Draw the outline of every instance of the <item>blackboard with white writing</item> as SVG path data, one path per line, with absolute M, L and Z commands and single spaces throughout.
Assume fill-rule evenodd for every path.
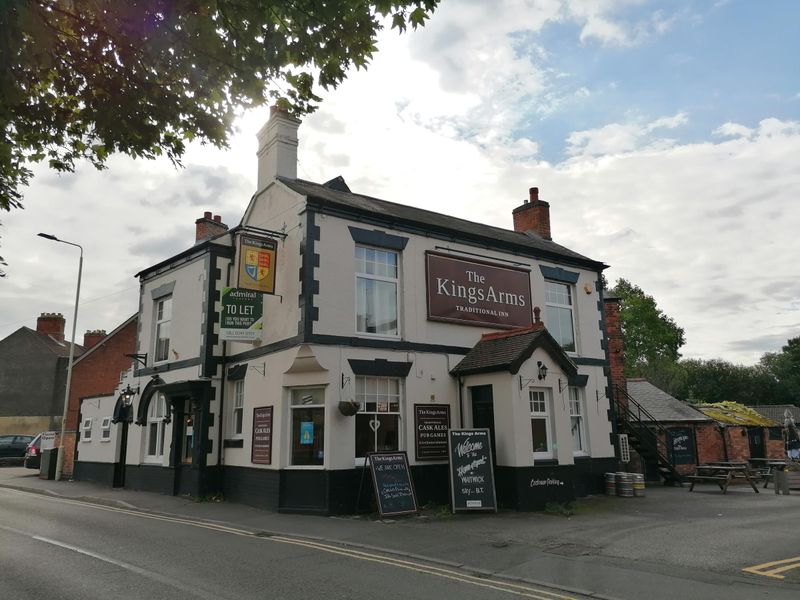
M 377 501 L 378 509 L 381 516 L 388 516 L 414 513 L 418 511 L 416 498 L 410 473 L 406 452 L 382 452 L 380 453 L 370 453 L 368 457 Z
M 449 431 L 448 442 L 452 512 L 463 510 L 497 510 L 492 461 L 490 434 L 489 429 L 454 429 Z
M 668 430 L 669 436 L 669 449 L 673 464 L 695 464 L 694 441 L 691 428 L 672 428 Z

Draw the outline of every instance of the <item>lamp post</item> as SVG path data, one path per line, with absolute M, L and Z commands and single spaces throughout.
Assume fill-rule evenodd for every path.
M 59 239 L 53 235 L 39 232 L 37 236 L 53 241 L 73 246 L 79 248 L 80 252 L 77 286 L 73 318 L 72 329 L 68 362 L 63 411 L 62 417 L 60 441 L 57 456 L 55 479 L 57 481 L 61 479 L 64 456 L 64 443 L 66 424 L 68 413 L 71 382 L 75 343 L 75 337 L 81 281 L 83 258 L 83 248 L 78 244 Z

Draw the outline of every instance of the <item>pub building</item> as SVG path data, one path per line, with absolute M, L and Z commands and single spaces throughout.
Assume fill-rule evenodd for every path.
M 604 472 L 616 469 L 609 401 L 607 338 L 604 327 L 601 273 L 607 266 L 552 241 L 548 203 L 539 199 L 537 187 L 513 213 L 513 231 L 353 193 L 340 176 L 321 185 L 296 178 L 298 120 L 275 108 L 258 136 L 258 188 L 238 225 L 230 228 L 210 212 L 197 221 L 196 243 L 188 250 L 141 271 L 136 363 L 122 378 L 116 396 L 83 400 L 75 477 L 138 489 L 199 496 L 220 493 L 228 500 L 288 512 L 339 514 L 368 509 L 372 499 L 369 478 L 362 475 L 368 452 L 405 450 L 419 503 L 449 501 L 447 429 L 484 428 L 490 429 L 498 506 L 528 511 L 602 490 Z

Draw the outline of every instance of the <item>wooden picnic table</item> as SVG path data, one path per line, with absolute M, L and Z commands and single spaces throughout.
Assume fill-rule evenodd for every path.
M 730 483 L 739 480 L 743 480 L 747 481 L 755 492 L 760 493 L 750 474 L 750 469 L 747 463 L 721 463 L 713 463 L 698 465 L 694 474 L 686 478 L 691 481 L 689 492 L 693 491 L 694 485 L 699 482 L 708 483 L 716 483 L 725 495 Z
M 755 473 L 764 480 L 764 484 L 763 488 L 767 489 L 770 482 L 774 480 L 776 471 L 783 471 L 786 467 L 787 463 L 785 460 L 765 458 L 752 458 L 748 460 L 755 465 Z M 777 488 L 775 493 L 778 493 Z

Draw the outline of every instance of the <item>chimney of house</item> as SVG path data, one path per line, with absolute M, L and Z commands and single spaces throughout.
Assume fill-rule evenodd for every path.
M 610 295 L 605 297 L 603 305 L 604 313 L 604 321 L 608 346 L 609 370 L 608 374 L 614 399 L 622 405 L 627 406 L 627 383 L 624 373 L 624 347 L 621 327 L 620 314 L 621 298 Z
M 278 176 L 297 178 L 297 155 L 298 139 L 297 132 L 301 122 L 286 111 L 276 106 L 271 106 L 269 119 L 258 133 L 258 166 L 257 189 L 261 190 Z
M 205 211 L 204 216 L 196 220 L 196 244 L 216 236 L 228 230 L 228 226 L 221 221 L 221 215 L 214 215 L 209 211 Z
M 105 338 L 107 334 L 105 330 L 89 330 L 85 332 L 83 346 L 85 350 L 87 350 L 92 347 L 98 344 L 101 340 Z
M 539 199 L 538 195 L 539 191 L 538 187 L 531 187 L 529 190 L 529 199 L 512 211 L 514 227 L 515 232 L 522 232 L 531 231 L 548 240 L 552 240 L 550 224 L 549 203 Z
M 37 319 L 36 332 L 48 334 L 58 341 L 63 342 L 65 338 L 64 334 L 65 326 L 65 319 L 61 313 L 42 313 Z

